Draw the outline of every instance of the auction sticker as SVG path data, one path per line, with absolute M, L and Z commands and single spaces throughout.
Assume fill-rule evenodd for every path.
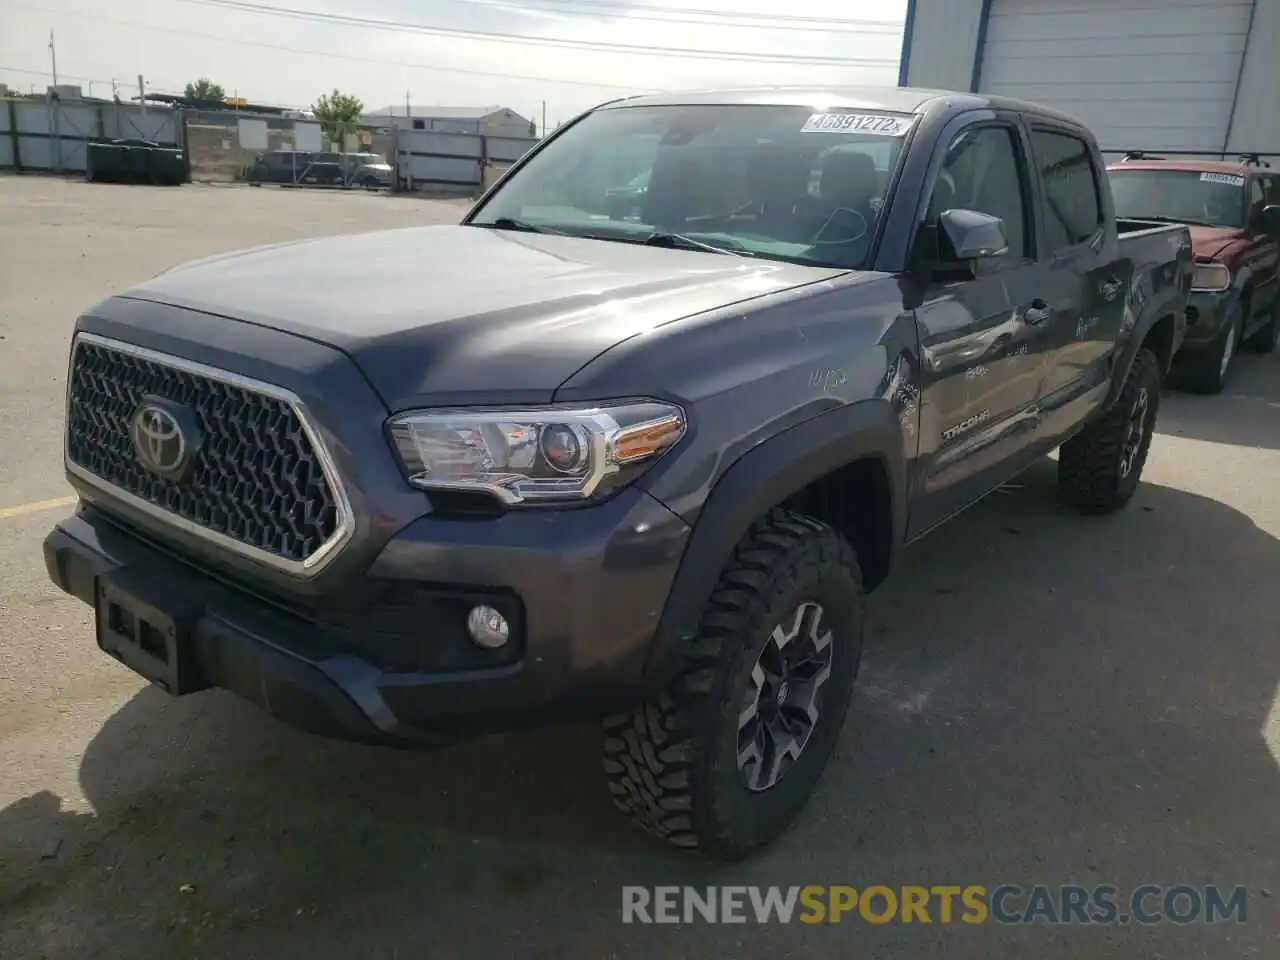
M 844 113 L 824 113 L 811 115 L 802 128 L 802 133 L 821 133 L 838 132 L 861 133 L 894 137 L 904 135 L 911 126 L 911 118 L 878 114 Z
M 1200 175 L 1200 181 L 1219 183 L 1242 187 L 1246 183 L 1243 177 L 1229 174 L 1205 172 Z

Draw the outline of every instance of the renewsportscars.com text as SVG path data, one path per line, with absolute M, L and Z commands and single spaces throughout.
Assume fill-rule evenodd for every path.
M 1124 894 L 1115 886 L 1021 886 L 1001 885 L 870 886 L 863 888 L 818 885 L 785 887 L 730 886 L 701 888 L 673 886 L 627 886 L 622 888 L 622 919 L 624 923 L 780 923 L 835 924 L 846 920 L 874 924 L 976 924 L 1121 925 L 1244 923 L 1247 918 L 1248 890 L 1243 887 L 1141 885 Z

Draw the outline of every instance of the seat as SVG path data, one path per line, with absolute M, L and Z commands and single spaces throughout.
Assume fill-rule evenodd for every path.
M 871 156 L 857 151 L 833 150 L 822 161 L 817 197 L 808 196 L 796 206 L 796 215 L 802 232 L 811 243 L 853 243 L 869 237 L 877 215 L 872 200 L 879 192 L 879 175 Z
M 792 231 L 794 203 L 806 193 L 804 180 L 807 175 L 800 158 L 793 149 L 781 145 L 765 143 L 760 145 L 750 158 L 748 169 L 748 182 L 752 200 L 751 207 L 742 212 L 754 215 L 760 232 L 781 239 Z
M 704 186 L 705 163 L 703 154 L 679 147 L 661 149 L 651 169 L 642 216 L 644 222 L 661 229 L 678 232 L 683 231 L 688 218 L 700 212 L 699 195 Z

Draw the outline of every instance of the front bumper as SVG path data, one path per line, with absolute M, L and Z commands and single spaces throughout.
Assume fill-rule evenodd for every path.
M 1188 301 L 1186 330 L 1181 350 L 1191 351 L 1207 347 L 1212 344 L 1222 331 L 1224 324 L 1230 316 L 1239 299 L 1237 291 L 1233 288 L 1223 292 L 1192 292 Z
M 300 605 L 294 599 L 214 575 L 86 503 L 48 534 L 43 548 L 49 576 L 62 590 L 97 608 L 100 594 L 123 582 L 182 622 L 182 693 L 213 687 L 230 690 L 293 726 L 321 735 L 394 746 L 427 747 L 534 724 L 597 716 L 635 706 L 653 692 L 645 670 L 662 611 L 690 530 L 653 498 L 633 488 L 595 507 L 577 510 L 512 512 L 498 519 L 466 521 L 423 517 L 395 535 L 368 569 L 362 583 L 343 583 L 344 603 Z M 500 608 L 512 625 L 512 640 L 500 651 L 483 650 L 467 641 L 463 625 L 467 609 L 480 602 Z M 351 594 L 368 598 L 363 607 L 351 604 Z

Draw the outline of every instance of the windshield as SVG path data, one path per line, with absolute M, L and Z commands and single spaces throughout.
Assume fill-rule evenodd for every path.
M 725 106 L 651 106 L 604 109 L 591 114 L 550 142 L 491 197 L 470 221 L 475 225 L 511 226 L 635 243 L 674 238 L 736 254 L 846 268 L 860 267 L 867 258 L 885 192 L 912 121 L 911 115 L 846 111 L 821 113 L 810 107 L 729 105 Z
M 1243 227 L 1245 207 L 1245 177 L 1228 173 L 1164 170 L 1110 171 L 1109 178 L 1117 215 L 1122 218 L 1171 220 L 1190 224 L 1234 228 Z

